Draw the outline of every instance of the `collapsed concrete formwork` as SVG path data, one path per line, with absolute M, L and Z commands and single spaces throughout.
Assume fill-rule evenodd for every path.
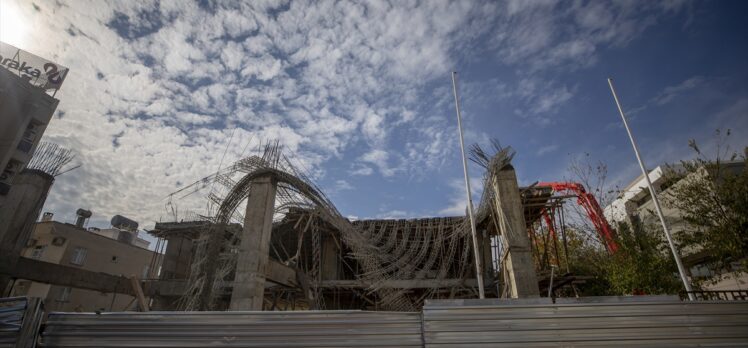
M 372 220 L 350 221 L 343 217 L 319 189 L 281 154 L 279 146 L 271 144 L 265 147 L 261 156 L 254 156 L 241 161 L 212 179 L 226 187 L 224 194 L 211 194 L 216 213 L 201 222 L 157 224 L 154 234 L 168 240 L 170 245 L 184 244 L 185 236 L 189 236 L 190 270 L 186 276 L 186 289 L 178 301 L 162 301 L 187 310 L 232 309 L 345 309 L 418 310 L 425 299 L 472 298 L 477 295 L 469 228 L 464 217 L 429 218 L 405 220 Z M 486 264 L 487 291 L 491 297 L 498 297 L 507 286 L 511 297 L 538 297 L 538 288 L 525 222 L 525 216 L 509 152 L 499 151 L 488 168 L 483 202 L 479 208 L 479 254 Z M 271 278 L 282 278 L 268 272 L 270 267 L 292 269 L 296 280 L 283 284 Z M 169 250 L 162 275 L 170 276 L 178 272 L 167 266 Z M 229 229 L 225 227 L 243 221 L 243 228 Z M 246 198 L 246 208 L 241 215 L 240 207 Z M 501 264 L 493 262 L 498 252 Z M 192 224 L 188 232 L 183 227 Z

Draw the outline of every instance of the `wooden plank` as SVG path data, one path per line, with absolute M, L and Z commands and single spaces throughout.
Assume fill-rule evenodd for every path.
M 149 307 L 146 300 L 141 287 L 140 283 L 135 275 L 130 275 L 130 279 L 132 287 L 136 295 L 139 305 L 140 310 L 144 312 L 149 312 Z

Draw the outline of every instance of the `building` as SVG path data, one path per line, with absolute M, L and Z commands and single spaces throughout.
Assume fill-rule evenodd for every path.
M 150 245 L 150 242 L 140 237 L 138 231 L 127 231 L 116 228 L 102 229 L 95 227 L 91 227 L 86 230 L 92 233 L 106 237 L 112 239 L 124 241 L 131 239 L 133 245 L 143 249 L 148 249 Z M 128 233 L 131 236 L 127 236 Z
M 155 253 L 147 249 L 148 242 L 136 236 L 126 237 L 122 234 L 131 234 L 131 231 L 113 229 L 84 229 L 80 223 L 75 225 L 51 220 L 51 214 L 46 213 L 42 222 L 35 224 L 33 232 L 20 256 L 46 262 L 98 272 L 129 277 L 133 275 L 140 279 L 154 277 L 157 272 Z M 40 283 L 18 278 L 13 285 L 11 296 L 31 296 L 44 298 L 45 308 L 49 311 L 121 311 L 135 308 L 135 301 L 131 295 L 108 293 Z M 131 283 L 123 282 L 122 287 L 131 287 Z
M 660 223 L 650 194 L 644 176 L 640 176 L 626 186 L 617 199 L 605 208 L 604 212 L 607 219 L 612 222 L 641 223 L 645 225 L 659 225 Z M 748 290 L 748 274 L 727 274 L 718 282 L 714 283 L 707 281 L 718 275 L 718 272 L 707 267 L 709 256 L 701 250 L 689 249 L 681 249 L 680 252 L 684 263 L 689 269 L 690 277 L 707 280 L 704 284 L 705 290 Z M 680 164 L 667 167 L 659 166 L 649 172 L 649 179 L 660 197 L 666 196 L 670 191 L 681 183 L 700 173 L 692 173 L 686 176 L 680 175 L 667 175 L 668 171 L 683 172 L 683 168 Z M 660 198 L 663 214 L 670 230 L 676 240 L 679 234 L 689 229 L 688 223 L 683 219 L 680 211 L 663 203 Z M 743 161 L 723 163 L 725 169 L 736 172 L 742 170 L 744 166 Z
M 0 207 L 2 207 L 13 182 L 13 178 L 24 169 L 31 158 L 38 143 L 59 103 L 60 102 L 47 92 L 56 92 L 64 79 L 68 69 L 4 43 L 0 42 L 0 116 L 0 170 Z

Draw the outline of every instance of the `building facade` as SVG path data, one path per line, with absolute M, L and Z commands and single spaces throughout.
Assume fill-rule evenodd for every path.
M 9 191 L 14 177 L 23 170 L 29 161 L 57 106 L 59 101 L 47 94 L 41 89 L 32 85 L 20 77 L 7 70 L 0 69 L 0 120 L 0 167 L 2 171 L 0 175 L 0 207 L 1 207 Z
M 2 207 L 15 176 L 23 170 L 31 158 L 59 102 L 54 95 L 64 81 L 68 71 L 65 67 L 0 41 L 0 116 L 0 175 L 0 207 Z
M 94 229 L 89 230 L 70 224 L 53 221 L 42 221 L 35 225 L 32 235 L 22 253 L 22 257 L 93 271 L 129 277 L 133 275 L 140 279 L 154 277 L 157 272 L 155 253 L 147 249 L 148 242 L 136 237 L 124 243 L 116 232 L 131 233 L 130 231 L 117 231 L 113 229 L 102 230 Z M 134 297 L 122 294 L 104 293 L 89 290 L 46 284 L 19 279 L 14 284 L 11 292 L 12 296 L 31 296 L 44 298 L 47 311 L 86 311 L 115 311 L 132 310 L 135 305 Z M 130 283 L 120 285 L 124 287 L 131 287 Z
M 643 224 L 647 226 L 659 226 L 660 222 L 644 176 L 640 175 L 639 177 L 626 186 L 617 199 L 604 209 L 605 217 L 612 222 L 625 222 L 631 224 Z M 680 253 L 684 263 L 688 267 L 691 278 L 695 280 L 705 280 L 702 287 L 706 290 L 748 290 L 748 274 L 742 273 L 733 273 L 723 274 L 708 267 L 709 255 L 702 250 L 694 249 L 680 249 Z M 691 173 L 687 175 L 668 175 L 668 171 L 683 172 L 683 168 L 680 164 L 667 167 L 659 166 L 649 172 L 649 178 L 659 197 L 664 217 L 672 235 L 677 240 L 679 235 L 691 228 L 683 218 L 682 212 L 670 206 L 663 201 L 662 197 L 667 197 L 672 190 L 700 173 Z M 739 171 L 743 169 L 743 162 L 728 162 L 723 164 L 726 170 Z M 711 281 L 720 275 L 722 276 L 718 282 Z

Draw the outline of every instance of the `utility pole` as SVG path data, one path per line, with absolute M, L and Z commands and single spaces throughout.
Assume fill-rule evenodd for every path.
M 458 95 L 456 82 L 457 72 L 452 71 L 452 81 L 457 117 L 460 143 L 462 158 L 465 181 L 466 189 L 466 193 L 468 204 L 467 208 L 471 228 L 471 232 L 474 255 L 477 281 L 479 290 L 479 298 L 484 300 L 485 296 L 481 263 L 479 252 L 479 246 L 477 240 L 477 235 L 474 217 L 472 196 L 464 147 L 463 130 L 461 120 L 461 114 Z
M 612 93 L 619 112 L 635 153 L 638 162 L 646 182 L 666 237 L 679 271 L 680 277 L 688 294 L 689 300 L 694 301 L 695 297 L 692 292 L 692 288 L 686 274 L 686 272 L 677 249 L 673 241 L 672 237 L 665 219 L 655 190 L 649 177 L 649 172 L 647 171 L 642 159 L 638 148 L 629 127 L 614 87 L 612 79 L 608 77 L 608 83 Z

